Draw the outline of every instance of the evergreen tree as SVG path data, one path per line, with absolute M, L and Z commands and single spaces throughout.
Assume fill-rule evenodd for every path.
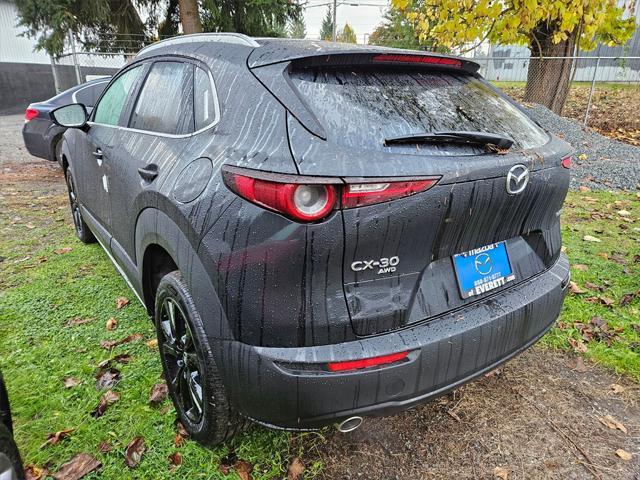
M 326 14 L 322 22 L 320 32 L 320 36 L 322 40 L 327 40 L 331 41 L 333 38 L 333 19 L 331 6 L 328 6 Z
M 347 22 L 338 36 L 337 41 L 344 43 L 353 43 L 353 44 L 357 43 L 356 35 L 354 30 Z
M 290 22 L 288 30 L 288 36 L 291 38 L 305 39 L 306 35 L 306 25 L 302 14 L 299 18 Z

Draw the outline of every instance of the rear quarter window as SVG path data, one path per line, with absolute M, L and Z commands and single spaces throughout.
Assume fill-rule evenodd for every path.
M 548 135 L 515 106 L 482 81 L 472 76 L 438 71 L 384 71 L 365 69 L 301 69 L 290 73 L 291 80 L 308 103 L 332 138 L 337 142 L 356 147 L 417 151 L 415 146 L 385 147 L 383 143 L 385 138 L 418 133 L 442 131 L 477 131 L 503 134 L 509 136 L 520 149 L 530 149 L 544 145 L 549 139 Z M 446 150 L 469 154 L 482 153 L 481 149 L 448 145 L 421 145 L 420 152 L 442 154 Z

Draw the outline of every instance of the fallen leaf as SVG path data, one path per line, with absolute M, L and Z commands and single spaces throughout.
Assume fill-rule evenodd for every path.
M 579 284 L 573 281 L 569 281 L 570 285 L 569 289 L 572 294 L 583 294 L 588 292 L 577 285 Z
M 587 351 L 587 346 L 580 340 L 574 340 L 576 339 L 570 337 L 568 340 L 569 344 L 571 345 L 575 352 L 580 353 L 586 353 Z
M 119 354 L 110 358 L 99 363 L 98 366 L 99 369 L 104 369 L 109 368 L 115 363 L 126 364 L 130 362 L 132 358 L 130 354 Z
M 625 210 L 619 210 L 617 213 L 618 215 L 626 217 L 626 216 L 630 216 L 632 214 L 629 211 Z
M 41 480 L 48 476 L 50 471 L 46 468 L 39 467 L 35 465 L 24 465 L 25 480 Z
M 103 395 L 100 400 L 98 405 L 94 411 L 90 414 L 95 418 L 100 418 L 105 412 L 108 407 L 119 400 L 119 395 L 111 390 L 107 390 Z
M 618 457 L 626 461 L 630 461 L 632 458 L 633 457 L 632 454 L 622 449 L 619 449 L 615 452 Z
M 103 465 L 100 462 L 91 456 L 85 453 L 80 453 L 75 456 L 69 461 L 61 466 L 59 470 L 52 477 L 57 480 L 78 480 L 90 473 L 98 469 Z
M 122 339 L 113 341 L 108 341 L 104 340 L 100 342 L 100 347 L 107 349 L 111 349 L 117 346 L 127 343 L 135 341 L 142 340 L 144 335 L 137 333 L 128 336 Z
M 184 437 L 179 433 L 178 432 L 174 438 L 174 445 L 177 447 L 181 447 L 184 441 Z
M 178 434 L 185 438 L 189 437 L 189 433 L 187 432 L 185 428 L 181 422 L 177 421 L 176 423 L 176 427 Z
M 573 370 L 579 373 L 585 373 L 587 370 L 587 368 L 582 357 L 578 356 L 573 360 L 569 362 L 569 367 Z
M 75 317 L 73 318 L 68 320 L 65 324 L 66 327 L 81 325 L 91 322 L 94 319 L 88 318 Z
M 578 159 L 581 161 L 585 161 L 587 159 L 587 155 L 584 153 L 582 153 L 578 155 Z
M 622 307 L 630 304 L 636 295 L 633 293 L 628 293 L 623 295 L 620 301 L 620 306 Z
M 130 468 L 136 468 L 139 464 L 146 449 L 145 443 L 142 437 L 138 436 L 133 439 L 128 445 L 125 451 L 125 464 Z
M 64 376 L 64 387 L 68 389 L 76 386 L 80 384 L 82 382 L 81 381 L 75 378 L 70 376 L 66 376 L 65 378 Z
M 605 289 L 603 286 L 595 284 L 591 282 L 585 282 L 585 288 L 592 290 L 597 291 L 603 292 Z
M 290 464 L 287 471 L 287 480 L 299 480 L 299 477 L 304 473 L 305 467 L 301 460 L 297 457 L 295 457 Z
M 493 471 L 493 473 L 494 477 L 499 478 L 502 480 L 508 480 L 508 478 L 510 471 L 509 469 L 502 467 L 495 467 Z
M 62 248 L 54 250 L 54 253 L 60 255 L 68 253 L 72 251 L 72 248 L 70 247 L 65 247 L 63 248 Z
M 62 440 L 69 437 L 70 433 L 74 432 L 74 429 L 65 429 L 57 432 L 48 434 L 46 439 L 44 443 L 39 448 L 42 449 L 48 445 L 56 445 Z
M 620 422 L 610 415 L 606 415 L 606 416 L 597 418 L 601 423 L 611 429 L 616 429 L 621 431 L 626 434 L 627 430 L 625 426 Z
M 586 186 L 581 185 L 580 187 L 579 185 L 579 191 L 584 192 L 589 192 L 590 190 L 590 188 Z
M 116 307 L 117 309 L 121 309 L 127 305 L 129 304 L 129 299 L 128 299 L 125 297 L 120 297 L 116 299 Z
M 179 452 L 175 452 L 168 456 L 168 458 L 170 463 L 173 468 L 177 467 L 181 465 L 182 463 L 182 456 Z
M 103 441 L 98 445 L 98 451 L 105 454 L 111 452 L 113 449 L 113 447 L 108 443 L 109 442 Z
M 484 374 L 484 377 L 487 378 L 498 377 L 500 376 L 502 372 L 502 368 L 496 368 Z
M 112 317 L 113 318 L 108 319 L 106 323 L 106 329 L 109 331 L 111 331 L 117 328 L 118 324 L 118 323 L 117 319 Z
M 597 255 L 606 260 L 610 259 L 608 253 L 604 252 L 601 252 L 597 253 Z
M 110 368 L 106 369 L 101 369 L 96 375 L 96 389 L 100 390 L 113 387 L 121 379 L 121 375 L 120 371 L 114 368 Z
M 588 270 L 588 266 L 583 264 L 574 264 L 573 267 L 574 269 L 582 271 L 586 271 Z
M 32 224 L 34 223 L 29 222 L 25 224 L 25 227 L 29 229 L 34 229 L 35 227 L 36 226 Z
M 627 389 L 621 385 L 617 384 L 611 384 L 609 388 L 614 392 L 612 393 L 618 394 L 622 393 Z
M 251 471 L 252 473 L 253 468 L 252 464 L 243 460 L 238 460 L 234 465 L 236 472 L 241 480 L 252 480 Z
M 161 404 L 167 397 L 168 393 L 168 388 L 165 382 L 154 385 L 151 391 L 149 399 L 149 403 L 154 406 Z
M 584 237 L 583 235 L 583 240 L 589 242 L 599 243 L 602 241 L 598 238 L 590 235 L 585 235 Z
M 152 339 L 146 342 L 145 342 L 148 347 L 153 349 L 157 348 L 158 344 L 158 340 L 156 339 Z

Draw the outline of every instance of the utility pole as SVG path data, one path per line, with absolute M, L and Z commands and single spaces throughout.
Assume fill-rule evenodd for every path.
M 335 43 L 337 40 L 337 33 L 336 16 L 337 4 L 337 0 L 333 0 L 333 19 L 332 24 L 333 22 L 332 37 L 332 41 Z

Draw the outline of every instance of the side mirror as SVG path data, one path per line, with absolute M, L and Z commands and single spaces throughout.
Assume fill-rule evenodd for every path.
M 86 125 L 88 118 L 86 107 L 83 104 L 77 103 L 75 104 L 71 104 L 60 107 L 50 112 L 50 116 L 54 123 L 62 127 L 71 128 L 82 128 Z

